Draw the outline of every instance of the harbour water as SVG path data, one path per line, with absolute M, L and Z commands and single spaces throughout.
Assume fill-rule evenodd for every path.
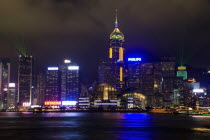
M 210 139 L 210 117 L 190 116 L 183 115 L 163 114 L 135 113 L 84 113 L 80 112 L 68 113 L 40 113 L 34 114 L 30 112 L 0 112 L 0 139 L 2 140 L 6 139 L 7 140 L 11 139 L 20 140 L 26 139 L 29 140 L 44 140 L 48 139 L 50 140 L 54 139 L 55 140 L 68 139 L 72 140 L 76 139 L 80 140 L 84 139 L 97 140 L 144 140 L 161 139 L 159 140 L 168 139 L 180 139 L 178 140 L 187 139 L 193 140 L 204 139 Z

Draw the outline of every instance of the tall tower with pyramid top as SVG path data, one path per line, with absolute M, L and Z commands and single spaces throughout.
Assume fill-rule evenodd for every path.
M 117 10 L 116 9 L 116 14 L 115 27 L 113 31 L 110 35 L 109 44 L 109 50 L 108 48 L 109 54 L 108 59 L 105 61 L 101 67 L 99 67 L 99 79 L 101 75 L 101 82 L 99 81 L 100 83 L 107 83 L 112 85 L 116 87 L 122 88 L 124 84 L 124 74 L 125 70 L 124 61 L 124 53 L 125 49 L 124 46 L 125 38 L 124 40 L 124 35 L 120 30 L 118 26 Z M 100 75 L 100 71 L 102 72 Z

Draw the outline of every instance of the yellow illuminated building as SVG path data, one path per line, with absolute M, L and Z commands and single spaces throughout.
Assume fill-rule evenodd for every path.
M 119 59 L 120 61 L 124 61 L 123 56 L 123 48 L 121 46 L 119 49 Z
M 113 52 L 111 47 L 109 50 L 109 58 L 110 58 L 114 57 L 112 55 Z
M 123 69 L 124 68 L 120 67 L 120 81 L 123 81 Z

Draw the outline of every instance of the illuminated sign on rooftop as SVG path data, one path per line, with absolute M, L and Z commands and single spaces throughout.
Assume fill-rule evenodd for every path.
M 190 78 L 189 80 L 188 78 L 188 82 L 196 82 L 194 78 Z
M 39 105 L 31 105 L 31 108 L 38 108 L 42 106 Z
M 186 70 L 186 67 L 184 66 L 180 66 L 179 65 L 178 70 Z
M 23 106 L 28 107 L 32 104 L 29 102 L 23 102 Z
M 204 93 L 204 89 L 193 89 L 193 92 L 196 93 Z
M 58 67 L 48 67 L 48 70 L 58 70 Z
M 65 58 L 64 63 L 68 64 L 66 63 L 71 63 L 71 60 L 66 59 Z
M 14 88 L 15 87 L 15 83 L 9 83 L 9 87 L 12 88 L 13 87 Z
M 45 101 L 44 104 L 46 106 L 57 106 L 61 105 L 61 101 Z
M 128 58 L 128 61 L 141 61 L 141 58 Z
M 79 66 L 70 66 L 69 65 L 68 70 L 79 70 Z

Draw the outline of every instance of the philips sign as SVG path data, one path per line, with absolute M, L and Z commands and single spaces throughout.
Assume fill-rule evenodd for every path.
M 128 58 L 128 61 L 141 61 L 141 58 Z

